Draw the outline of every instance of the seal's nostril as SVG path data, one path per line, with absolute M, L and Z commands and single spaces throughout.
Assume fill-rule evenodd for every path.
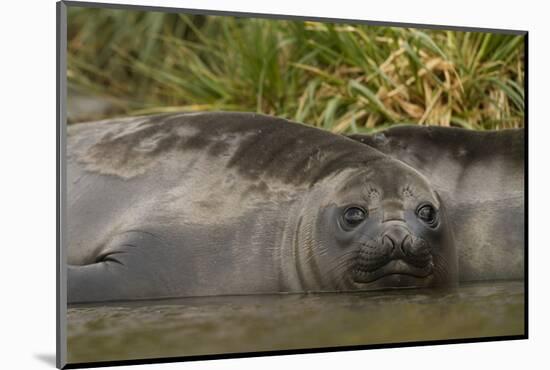
M 430 249 L 428 244 L 424 240 L 420 240 L 412 246 L 411 249 L 416 255 L 425 255 L 430 254 Z
M 412 250 L 412 245 L 413 245 L 411 236 L 407 234 L 403 240 L 401 244 L 401 249 L 402 251 L 405 255 L 409 253 L 408 252 Z
M 392 238 L 388 235 L 384 235 L 382 238 L 382 246 L 384 253 L 389 254 L 391 253 L 394 248 L 395 244 L 395 243 Z

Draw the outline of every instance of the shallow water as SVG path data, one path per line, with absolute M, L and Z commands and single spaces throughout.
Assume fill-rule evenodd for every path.
M 68 359 L 71 363 L 241 352 L 342 346 L 396 342 L 516 335 L 524 334 L 524 283 L 515 281 L 502 282 L 488 282 L 464 285 L 452 291 L 410 290 L 346 293 L 210 297 L 71 307 L 68 311 Z

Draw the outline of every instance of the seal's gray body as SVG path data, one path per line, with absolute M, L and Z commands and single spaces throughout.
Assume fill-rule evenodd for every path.
M 456 283 L 456 257 L 442 206 L 426 180 L 410 167 L 358 142 L 309 127 L 262 115 L 233 113 L 206 113 L 153 116 L 73 125 L 68 129 L 68 302 L 80 302 L 208 295 L 365 289 L 373 287 L 448 286 Z M 358 204 L 370 213 L 368 219 L 349 231 L 338 226 L 347 204 Z M 441 224 L 431 229 L 416 219 L 415 208 L 421 202 L 428 202 L 441 212 Z
M 85 124 L 70 128 L 68 142 L 68 183 L 69 301 L 85 301 L 222 294 L 273 292 L 281 289 L 274 259 L 279 257 L 273 246 L 262 247 L 266 240 L 280 239 L 284 230 L 286 210 L 292 204 L 294 187 L 286 185 L 271 177 L 267 183 L 253 172 L 241 173 L 237 165 L 230 167 L 228 162 L 236 160 L 236 152 L 249 133 L 212 133 L 211 137 L 191 125 L 171 125 L 165 121 L 156 123 L 145 118 L 118 122 Z M 255 212 L 258 202 L 264 203 L 262 212 Z M 205 143 L 200 140 L 215 136 L 215 141 Z M 104 283 L 90 284 L 98 279 L 105 279 Z M 120 143 L 115 140 L 117 134 L 123 139 Z M 170 142 L 179 137 L 182 143 Z M 163 123 L 167 130 L 157 129 Z M 234 261 L 240 261 L 237 268 Z
M 440 195 L 447 208 L 447 214 L 452 225 L 459 258 L 459 273 L 461 281 L 500 279 L 522 279 L 524 275 L 524 250 L 525 246 L 524 223 L 525 216 L 524 193 L 524 129 L 479 132 L 457 128 L 410 126 L 398 126 L 372 135 L 350 135 L 351 138 L 375 148 L 410 165 L 426 176 Z

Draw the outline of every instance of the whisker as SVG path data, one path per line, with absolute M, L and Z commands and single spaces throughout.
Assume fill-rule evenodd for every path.
M 352 265 L 354 260 L 357 255 L 357 250 L 352 250 L 354 251 L 347 252 L 341 255 L 341 256 L 334 260 L 331 267 L 328 269 L 327 273 L 331 273 L 338 269 L 345 269 L 350 266 Z

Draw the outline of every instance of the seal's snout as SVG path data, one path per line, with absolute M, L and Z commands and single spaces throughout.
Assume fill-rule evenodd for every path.
M 382 247 L 390 257 L 390 259 L 400 259 L 417 267 L 426 267 L 431 261 L 431 251 L 427 242 L 421 238 L 415 238 L 407 228 L 398 226 L 396 227 L 392 227 L 385 232 L 382 237 Z
M 422 278 L 431 274 L 433 266 L 433 258 L 429 244 L 422 238 L 414 236 L 408 228 L 400 223 L 387 226 L 382 232 L 380 237 L 365 243 L 359 252 L 359 256 L 354 271 L 357 282 L 370 282 L 391 275 L 407 275 Z

